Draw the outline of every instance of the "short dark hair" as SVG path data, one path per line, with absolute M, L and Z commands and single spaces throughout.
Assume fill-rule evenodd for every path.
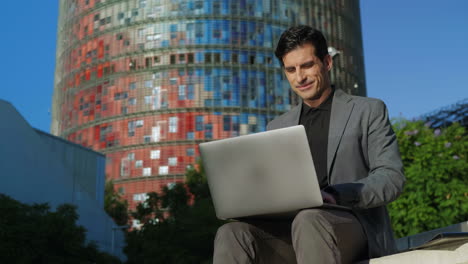
M 322 33 L 318 30 L 306 25 L 300 25 L 296 26 L 293 26 L 283 32 L 279 40 L 275 51 L 275 55 L 278 59 L 281 65 L 284 66 L 283 60 L 282 60 L 285 55 L 298 47 L 308 43 L 312 44 L 315 48 L 315 55 L 322 61 L 328 53 L 328 48 L 326 40 Z

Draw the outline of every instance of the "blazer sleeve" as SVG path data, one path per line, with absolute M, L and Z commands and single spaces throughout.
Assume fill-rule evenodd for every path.
M 355 182 L 338 184 L 330 186 L 325 190 L 337 196 L 339 205 L 340 204 L 357 208 L 370 208 L 385 205 L 396 199 L 402 192 L 405 180 L 402 163 L 395 134 L 389 121 L 387 108 L 383 102 L 379 100 L 375 100 L 371 104 L 370 114 L 368 115 L 367 128 L 367 149 L 362 151 L 367 151 L 369 163 L 369 171 L 367 176 Z

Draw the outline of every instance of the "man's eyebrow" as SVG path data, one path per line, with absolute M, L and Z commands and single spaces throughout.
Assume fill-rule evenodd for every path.
M 301 67 L 310 65 L 311 64 L 315 64 L 315 61 L 314 60 L 310 60 L 310 61 L 305 62 L 300 65 Z
M 303 63 L 300 65 L 298 66 L 302 67 L 312 65 L 310 64 L 315 64 L 315 60 L 311 60 L 307 61 Z M 284 69 L 287 70 L 291 70 L 295 68 L 295 66 L 284 66 Z

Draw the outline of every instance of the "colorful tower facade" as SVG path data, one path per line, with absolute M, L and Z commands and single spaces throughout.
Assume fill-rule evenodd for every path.
M 106 175 L 129 202 L 131 208 L 145 199 L 147 192 L 158 191 L 164 186 L 183 181 L 186 168 L 195 163 L 199 154 L 197 145 L 201 142 L 264 131 L 268 121 L 290 109 L 295 100 L 273 52 L 280 33 L 293 24 L 308 24 L 323 30 L 331 46 L 339 52 L 332 73 L 332 81 L 349 93 L 366 95 L 359 4 L 358 0 L 318 0 L 314 1 L 244 0 L 61 0 L 60 4 L 52 121 L 51 130 L 54 134 L 106 154 Z

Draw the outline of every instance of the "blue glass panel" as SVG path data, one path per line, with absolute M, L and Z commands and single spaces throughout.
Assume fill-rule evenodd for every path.
M 227 115 L 224 115 L 223 118 L 223 130 L 226 131 L 230 131 L 231 129 L 231 116 Z
M 233 115 L 232 117 L 231 115 L 232 123 L 232 130 L 238 132 L 239 130 L 239 116 L 237 115 Z
M 186 137 L 186 138 L 190 140 L 194 139 L 194 132 L 187 132 Z
M 242 44 L 246 43 L 247 41 L 247 37 L 248 29 L 247 22 L 245 21 L 241 21 L 240 24 L 240 34 L 241 38 L 240 40 Z
M 195 63 L 202 63 L 204 59 L 204 57 L 202 56 L 204 56 L 202 52 L 196 52 L 195 55 Z
M 212 137 L 212 131 L 213 125 L 211 124 L 205 124 L 205 138 L 207 139 L 211 139 Z
M 205 70 L 204 86 L 204 90 L 207 91 L 212 91 L 212 77 L 210 75 L 206 75 L 206 71 Z
M 186 151 L 186 156 L 194 156 L 195 154 L 194 148 L 187 148 Z
M 252 46 L 255 46 L 256 44 L 256 37 L 255 22 L 249 22 L 248 25 L 248 44 Z
M 226 20 L 222 20 L 222 43 L 225 44 L 229 44 L 231 42 L 230 25 L 230 21 Z
M 199 115 L 197 116 L 196 117 L 196 130 L 198 131 L 202 131 L 203 129 L 204 120 L 204 116 L 200 115 Z
M 248 62 L 248 52 L 246 51 L 241 51 L 240 54 L 240 63 L 243 64 L 247 64 Z
M 193 84 L 189 84 L 187 87 L 187 99 L 192 100 L 194 99 L 194 86 Z
M 250 114 L 246 113 L 241 113 L 240 116 L 240 123 L 243 124 L 248 124 L 248 115 Z
M 270 24 L 266 24 L 264 30 L 264 46 L 267 47 L 272 47 L 273 39 L 272 33 L 272 29 Z
M 205 99 L 204 102 L 204 106 L 210 107 L 214 105 L 213 100 L 214 99 Z
M 262 17 L 264 8 L 263 7 L 263 1 L 255 1 L 254 7 L 255 9 L 255 16 L 258 17 Z
M 230 7 L 229 9 L 230 1 L 228 0 L 222 0 L 221 5 L 221 14 L 223 15 L 227 15 L 231 14 L 229 13 Z

